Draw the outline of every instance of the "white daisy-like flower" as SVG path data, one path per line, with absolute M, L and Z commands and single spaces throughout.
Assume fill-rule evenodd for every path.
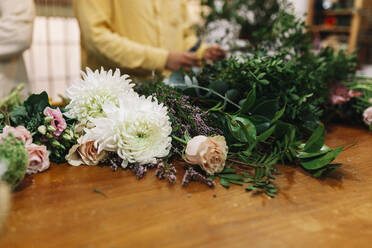
M 137 163 L 142 164 L 155 163 L 157 158 L 161 158 L 168 155 L 171 147 L 171 136 L 172 129 L 168 114 L 167 109 L 163 104 L 159 104 L 155 98 L 135 95 L 131 95 L 119 100 L 119 106 L 112 104 L 105 104 L 102 109 L 106 117 L 94 118 L 88 119 L 96 126 L 91 129 L 85 129 L 86 133 L 83 142 L 94 141 L 99 153 L 103 150 L 115 152 L 123 159 L 122 167 L 126 167 L 128 163 Z
M 85 122 L 88 118 L 92 117 L 94 118 L 102 116 L 103 113 L 102 106 L 107 103 L 113 103 L 118 105 L 119 101 L 119 98 L 125 97 L 126 93 L 134 93 L 133 89 L 134 85 L 131 82 L 128 75 L 121 75 L 119 69 L 116 69 L 114 74 L 112 70 L 106 71 L 101 67 L 101 71 L 97 70 L 94 72 L 88 68 L 86 68 L 87 73 L 81 72 L 82 78 L 72 84 L 72 86 L 67 89 L 66 93 L 71 101 L 66 107 L 68 111 L 65 115 L 70 118 L 76 118 L 81 122 Z

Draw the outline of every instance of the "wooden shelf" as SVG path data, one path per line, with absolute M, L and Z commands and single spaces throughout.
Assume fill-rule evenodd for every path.
M 340 9 L 338 10 L 327 10 L 323 11 L 323 14 L 329 16 L 337 16 L 348 15 L 352 15 L 357 11 L 353 9 Z
M 309 0 L 307 20 L 307 24 L 309 27 L 309 31 L 319 38 L 319 34 L 322 33 L 339 34 L 348 35 L 348 53 L 352 53 L 358 49 L 358 42 L 360 38 L 360 34 L 368 29 L 369 18 L 371 17 L 372 9 L 372 0 L 354 0 L 354 5 L 352 8 L 348 8 L 332 10 L 324 10 L 320 12 L 320 14 L 326 17 L 329 16 L 341 16 L 350 17 L 350 25 L 346 26 L 331 26 L 322 24 L 320 25 L 314 25 L 314 18 L 319 16 L 319 13 L 315 6 L 315 0 Z
M 348 26 L 332 26 L 322 25 L 318 25 L 316 26 L 311 26 L 311 31 L 314 32 L 318 33 L 321 32 L 326 32 L 343 33 L 350 33 L 350 27 Z

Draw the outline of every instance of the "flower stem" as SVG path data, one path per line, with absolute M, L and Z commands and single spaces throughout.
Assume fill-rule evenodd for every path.
M 174 135 L 172 135 L 172 138 L 181 143 L 187 145 L 187 142 L 184 140 Z
M 227 102 L 231 104 L 240 110 L 241 106 L 235 103 L 228 98 L 220 94 L 212 89 L 204 87 L 197 85 L 189 85 L 186 87 L 195 88 L 201 89 L 207 91 L 208 91 L 221 98 Z M 176 84 L 173 86 L 177 87 L 182 86 L 186 86 L 183 84 Z

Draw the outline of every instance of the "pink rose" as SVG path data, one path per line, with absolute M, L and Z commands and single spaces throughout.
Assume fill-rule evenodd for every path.
M 81 143 L 82 141 L 82 137 L 78 139 L 78 144 L 74 145 L 69 151 L 70 152 L 66 155 L 66 159 L 69 164 L 74 166 L 78 166 L 83 164 L 88 165 L 96 165 L 98 164 L 105 159 L 107 155 L 106 151 L 101 151 L 99 154 L 97 148 L 94 144 L 94 141 L 89 141 L 85 143 Z
M 43 145 L 41 146 L 34 144 L 30 144 L 32 145 L 26 146 L 26 149 L 28 153 L 28 157 L 29 165 L 27 169 L 27 174 L 32 174 L 44 171 L 49 168 L 50 164 L 49 157 L 49 153 L 47 150 L 46 146 Z
M 62 113 L 59 108 L 55 109 L 49 108 L 51 107 L 46 107 L 43 112 L 45 116 L 49 116 L 53 118 L 52 122 L 51 120 L 51 124 L 56 130 L 57 131 L 53 132 L 53 135 L 58 136 L 60 136 L 62 133 L 67 127 L 67 125 Z
M 207 174 L 212 175 L 222 171 L 225 165 L 228 149 L 224 136 L 205 137 L 207 136 L 196 136 L 190 140 L 187 144 L 185 154 L 185 161 L 191 164 L 195 165 L 199 165 Z
M 26 146 L 31 145 L 33 140 L 32 137 L 32 136 L 28 130 L 23 126 L 19 126 L 15 128 L 10 126 L 5 126 L 3 129 L 3 133 L 0 134 L 0 139 L 7 137 L 11 132 L 15 137 L 15 138 L 24 142 Z
M 332 105 L 342 104 L 349 101 L 351 98 L 355 97 L 359 97 L 364 94 L 362 93 L 364 92 L 359 92 L 352 90 L 348 90 L 346 86 L 342 84 L 335 83 L 331 83 L 329 86 L 330 91 L 331 95 L 330 96 L 330 100 Z
M 364 122 L 369 126 L 372 124 L 372 106 L 368 107 L 368 108 L 364 110 L 363 115 Z

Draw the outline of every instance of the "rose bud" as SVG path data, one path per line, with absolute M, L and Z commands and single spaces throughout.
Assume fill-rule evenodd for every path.
M 50 125 L 50 126 L 47 127 L 47 129 L 48 131 L 53 133 L 54 132 L 56 131 L 56 128 Z
M 45 135 L 47 130 L 45 125 L 42 125 L 38 127 L 38 132 L 43 135 Z
M 185 152 L 185 161 L 191 164 L 195 165 L 199 165 L 207 174 L 212 175 L 218 173 L 222 171 L 225 165 L 228 149 L 224 136 L 205 137 L 207 136 L 196 136 L 190 140 L 187 144 Z
M 50 124 L 53 119 L 54 118 L 50 116 L 46 116 L 44 119 L 45 124 Z

